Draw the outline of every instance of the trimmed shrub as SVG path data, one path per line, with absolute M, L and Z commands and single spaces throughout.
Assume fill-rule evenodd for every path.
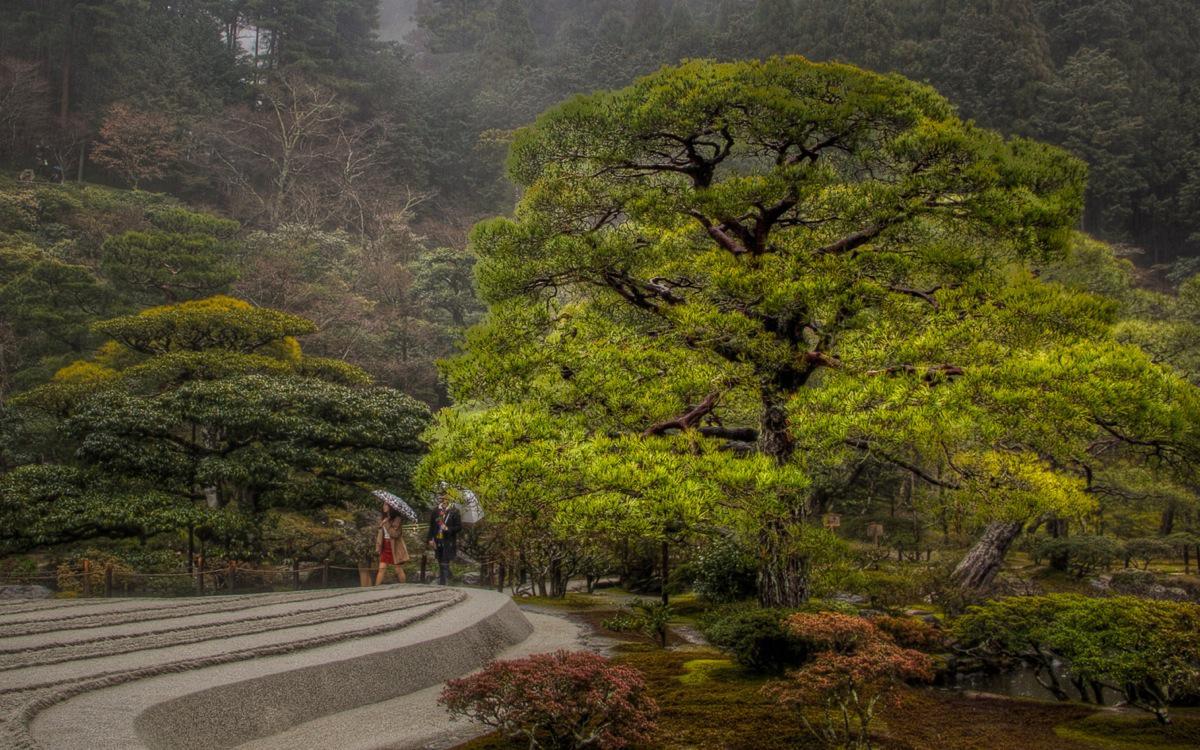
M 37 222 L 37 204 L 30 194 L 22 192 L 16 192 L 0 191 L 0 231 L 30 231 L 36 228 Z
M 621 609 L 613 615 L 603 620 L 601 624 L 605 629 L 615 632 L 635 632 L 640 630 L 641 621 L 634 613 L 626 609 Z
M 869 600 L 870 606 L 876 609 L 893 610 L 920 601 L 924 595 L 926 586 L 921 569 L 907 568 L 898 568 L 893 570 L 865 571 L 862 592 Z
M 601 623 L 604 628 L 616 632 L 640 632 L 653 640 L 661 647 L 666 647 L 669 630 L 669 623 L 675 613 L 671 606 L 655 600 L 637 599 L 630 603 L 629 609 L 623 608 Z
M 81 208 L 79 201 L 69 192 L 60 188 L 43 188 L 36 190 L 35 195 L 37 206 L 37 218 L 40 223 L 59 223 L 64 221 L 75 211 Z
M 826 746 L 844 748 L 870 748 L 869 728 L 879 708 L 895 701 L 900 686 L 909 681 L 929 682 L 933 676 L 931 657 L 918 651 L 903 648 L 871 621 L 861 617 L 826 612 L 813 614 L 797 613 L 787 619 L 786 628 L 793 636 L 811 645 L 812 656 L 803 666 L 788 675 L 788 679 L 771 686 L 769 690 L 781 704 L 796 708 L 807 729 Z M 805 709 L 820 708 L 820 721 L 814 721 Z
M 1152 591 L 1158 583 L 1155 574 L 1148 571 L 1133 569 L 1117 570 L 1112 574 L 1111 589 L 1115 592 L 1121 594 L 1144 597 L 1150 597 Z
M 194 212 L 178 206 L 163 206 L 148 209 L 147 218 L 151 224 L 165 232 L 183 234 L 205 234 L 221 239 L 232 239 L 241 228 L 238 222 L 208 214 Z
M 1169 559 L 1174 556 L 1175 548 L 1167 539 L 1150 537 L 1130 539 L 1124 543 L 1123 557 L 1127 566 L 1132 562 L 1139 563 L 1142 570 L 1147 570 L 1154 560 Z
M 509 739 L 522 741 L 531 749 L 570 750 L 593 748 L 604 750 L 623 748 L 649 741 L 655 726 L 657 706 L 648 695 L 642 674 L 632 668 L 613 664 L 607 659 L 594 653 L 560 651 L 517 660 L 494 662 L 477 674 L 448 682 L 439 699 L 454 716 L 467 718 L 497 730 Z
M 757 570 L 756 563 L 752 555 L 732 539 L 719 538 L 700 550 L 695 559 L 689 566 L 692 588 L 699 595 L 714 603 L 727 603 L 746 599 L 755 595 Z
M 1109 568 L 1121 557 L 1122 549 L 1120 544 L 1110 537 L 1091 535 L 1079 535 L 1071 537 L 1043 538 L 1035 546 L 1035 557 L 1040 560 L 1045 559 L 1064 558 L 1067 562 L 1067 569 L 1079 579 Z
M 714 619 L 705 625 L 704 634 L 712 644 L 727 652 L 741 665 L 753 671 L 763 673 L 778 673 L 801 664 L 808 655 L 807 645 L 785 629 L 784 620 L 792 613 L 788 610 L 774 609 L 743 609 Z
M 881 631 L 887 634 L 900 646 L 928 652 L 941 650 L 946 646 L 944 634 L 942 630 L 919 618 L 907 616 L 880 616 L 872 619 L 873 624 Z

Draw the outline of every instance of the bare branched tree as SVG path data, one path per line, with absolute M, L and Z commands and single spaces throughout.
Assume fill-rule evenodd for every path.
M 0 58 L 0 160 L 17 161 L 21 154 L 45 129 L 49 120 L 49 85 L 42 75 L 36 62 L 15 58 Z
M 198 150 L 204 167 L 219 177 L 231 201 L 232 212 L 250 224 L 271 228 L 290 223 L 325 228 L 342 228 L 365 237 L 379 231 L 381 217 L 397 203 L 404 205 L 410 201 L 376 174 L 381 152 L 387 141 L 388 129 L 385 122 L 355 123 L 349 116 L 348 108 L 334 92 L 292 71 L 272 79 L 253 106 L 232 107 L 202 130 L 203 148 Z

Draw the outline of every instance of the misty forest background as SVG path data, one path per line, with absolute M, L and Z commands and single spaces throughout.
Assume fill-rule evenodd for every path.
M 705 613 L 706 636 L 750 671 L 679 680 L 673 652 L 640 652 L 665 711 L 660 733 L 696 747 L 796 744 L 756 671 L 843 657 L 883 692 L 933 672 L 897 660 L 894 642 L 942 655 L 949 644 L 928 621 L 950 623 L 970 670 L 1025 661 L 1056 699 L 1075 699 L 1055 675 L 1065 664 L 1082 702 L 1105 703 L 1103 686 L 1155 716 L 1152 731 L 1107 710 L 1089 731 L 1114 734 L 1114 746 L 1197 747 L 1200 572 L 1200 51 L 1197 0 L 0 0 L 0 585 L 47 582 L 61 595 L 166 594 L 369 583 L 380 511 L 371 490 L 385 487 L 424 511 L 433 493 L 475 491 L 488 514 L 461 534 L 460 580 L 568 601 L 569 583 L 663 596 L 595 624 L 667 645 L 671 617 Z M 941 693 L 923 693 L 887 731 L 935 733 L 900 746 L 1073 747 L 1060 722 L 1092 711 L 993 701 L 986 716 Z M 810 648 L 842 637 L 784 633 L 784 617 L 847 628 L 861 654 Z M 834 710 L 836 690 L 797 672 L 806 692 L 779 692 L 779 701 Z
M 1062 145 L 1091 165 L 1083 229 L 1114 244 L 1143 268 L 1160 267 L 1157 284 L 1188 277 L 1200 249 L 1200 94 L 1190 71 L 1200 70 L 1200 21 L 1187 0 L 1135 4 L 1118 0 L 1019 0 L 1013 3 L 954 0 L 588 0 L 198 0 L 182 3 L 135 0 L 8 0 L 0 21 L 0 161 L 15 169 L 31 167 L 40 142 L 68 177 L 125 186 L 138 181 L 89 158 L 107 118 L 170 135 L 140 186 L 240 220 L 242 244 L 231 271 L 202 292 L 229 288 L 239 297 L 315 319 L 321 330 L 306 342 L 310 352 L 343 358 L 434 406 L 447 402 L 433 363 L 453 351 L 457 336 L 482 310 L 470 290 L 470 259 L 459 249 L 475 220 L 511 209 L 516 191 L 502 176 L 508 133 L 551 105 L 578 92 L 617 87 L 664 64 L 691 57 L 747 58 L 789 53 L 852 63 L 929 82 L 981 125 Z M 4 308 L 0 337 L 0 394 L 30 387 L 97 344 L 87 320 L 188 296 L 120 293 L 80 314 L 52 313 L 66 329 L 18 336 L 13 324 L 30 311 Z M 58 257 L 91 267 L 105 285 L 114 282 L 83 242 Z M 272 108 L 291 111 L 290 132 L 276 132 L 260 116 Z M 277 251 L 300 234 L 313 251 L 306 263 Z

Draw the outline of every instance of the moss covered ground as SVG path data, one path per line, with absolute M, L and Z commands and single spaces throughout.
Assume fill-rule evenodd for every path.
M 1200 710 L 1178 710 L 1173 725 L 1162 728 L 1148 714 L 1096 710 L 1084 705 L 966 695 L 960 692 L 930 689 L 906 690 L 898 707 L 888 710 L 875 728 L 875 746 L 881 750 L 1192 750 L 1200 747 Z M 643 636 L 605 631 L 601 623 L 616 610 L 600 597 L 572 597 L 575 601 L 559 602 L 559 606 L 600 634 L 623 641 L 614 649 L 613 660 L 635 667 L 644 674 L 650 693 L 660 707 L 657 735 L 650 747 L 665 750 L 771 750 L 820 748 L 796 716 L 780 710 L 762 693 L 768 678 L 749 673 L 712 648 L 682 646 L 662 651 Z M 515 750 L 526 747 L 491 735 L 462 746 L 456 750 Z M 690 600 L 680 601 L 686 622 L 693 614 Z

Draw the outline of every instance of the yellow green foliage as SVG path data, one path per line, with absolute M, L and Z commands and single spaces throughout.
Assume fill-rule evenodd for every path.
M 1112 329 L 1138 299 L 1129 292 L 1129 268 L 1106 247 L 1076 234 L 1086 170 L 1080 161 L 1051 146 L 1003 137 L 957 118 L 951 105 L 926 86 L 845 66 L 788 57 L 756 62 L 691 61 L 644 77 L 625 89 L 579 97 L 547 112 L 516 135 L 509 157 L 510 177 L 525 190 L 513 216 L 481 222 L 472 233 L 479 290 L 490 306 L 487 319 L 469 333 L 464 354 L 445 367 L 458 406 L 428 434 L 433 450 L 419 477 L 425 484 L 442 477 L 478 489 L 498 520 L 556 529 L 561 542 L 611 529 L 656 539 L 715 523 L 738 528 L 757 549 L 760 568 L 795 580 L 820 547 L 804 530 L 838 486 L 862 466 L 915 478 L 937 491 L 913 491 L 913 503 L 934 503 L 973 523 L 1085 514 L 1096 508 L 1095 481 L 1115 486 L 1129 466 L 1166 457 L 1177 467 L 1200 448 L 1196 389 L 1140 349 L 1117 342 Z M 781 596 L 794 604 L 801 585 Z

